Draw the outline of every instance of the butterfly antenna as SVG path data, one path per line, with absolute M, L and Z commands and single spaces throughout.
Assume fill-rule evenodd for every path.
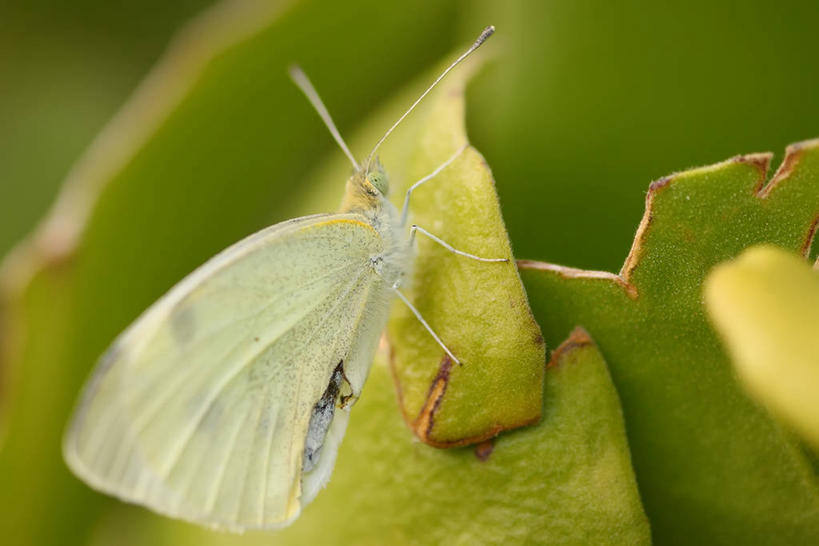
M 376 144 L 367 159 L 366 167 L 368 171 L 377 150 L 391 133 L 415 108 L 430 91 L 454 68 L 485 42 L 495 31 L 495 26 L 487 26 L 481 33 L 472 45 L 459 57 L 441 73 L 438 77 L 420 96 L 410 107 L 386 132 Z
M 319 115 L 342 150 L 349 159 L 356 170 L 360 172 L 360 167 L 350 150 L 341 136 L 322 100 L 315 89 L 308 77 L 298 65 L 294 65 L 289 68 L 289 75 L 293 81 L 305 95 Z

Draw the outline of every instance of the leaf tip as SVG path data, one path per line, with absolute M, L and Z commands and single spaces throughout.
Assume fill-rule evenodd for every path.
M 552 353 L 551 358 L 546 368 L 553 368 L 558 366 L 563 361 L 563 357 L 568 353 L 574 350 L 595 344 L 590 335 L 583 327 L 578 326 L 569 334 L 568 338 L 561 343 Z
M 764 153 L 739 154 L 728 161 L 739 163 L 744 163 L 757 169 L 759 177 L 758 187 L 761 187 L 765 182 L 766 177 L 773 155 L 769 152 L 762 152 Z
M 759 192 L 759 198 L 765 198 L 776 188 L 789 178 L 795 170 L 804 156 L 806 152 L 819 150 L 819 137 L 790 144 L 786 148 L 784 158 L 768 184 L 763 187 Z

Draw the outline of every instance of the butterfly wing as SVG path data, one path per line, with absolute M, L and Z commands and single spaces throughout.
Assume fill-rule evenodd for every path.
M 375 229 L 356 213 L 304 217 L 267 228 L 235 244 L 189 275 L 134 322 L 102 357 L 81 398 L 64 441 L 64 456 L 75 473 L 97 489 L 175 517 L 235 530 L 282 526 L 296 517 L 309 498 L 302 498 L 302 457 L 311 414 L 342 360 L 354 394 L 361 389 L 388 306 L 383 283 L 371 266 L 371 257 L 382 254 L 384 242 Z M 336 444 L 346 422 L 346 415 L 335 421 L 328 437 Z M 328 478 L 335 452 L 325 454 L 321 472 Z M 312 497 L 319 487 L 312 483 L 306 496 Z

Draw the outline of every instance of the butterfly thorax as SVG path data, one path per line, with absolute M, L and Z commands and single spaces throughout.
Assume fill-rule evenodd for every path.
M 384 278 L 387 283 L 392 284 L 407 274 L 410 264 L 410 250 L 407 231 L 401 226 L 398 211 L 387 197 L 389 187 L 387 175 L 378 163 L 368 174 L 363 170 L 355 173 L 348 179 L 345 193 L 339 212 L 361 214 L 372 227 L 377 231 L 384 241 L 383 253 L 372 257 L 374 271 Z

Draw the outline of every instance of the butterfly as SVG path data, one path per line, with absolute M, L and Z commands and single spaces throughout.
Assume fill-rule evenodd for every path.
M 488 26 L 470 48 L 445 70 L 379 140 L 362 166 L 355 160 L 307 76 L 298 68 L 291 69 L 291 77 L 306 95 L 354 167 L 339 212 L 292 219 L 261 230 L 219 253 L 172 288 L 120 335 L 100 359 L 79 400 L 63 442 L 64 457 L 72 471 L 93 488 L 166 515 L 217 528 L 236 531 L 277 528 L 291 523 L 329 480 L 352 407 L 363 388 L 393 297 L 401 298 L 455 363 L 459 361 L 399 289 L 412 264 L 414 236 L 419 232 L 459 255 L 482 261 L 507 262 L 507 258 L 486 259 L 456 249 L 419 226 L 407 226 L 410 193 L 448 166 L 464 149 L 457 150 L 444 164 L 409 188 L 401 212 L 388 200 L 389 180 L 375 153 L 380 145 L 446 74 L 476 49 L 495 31 Z

